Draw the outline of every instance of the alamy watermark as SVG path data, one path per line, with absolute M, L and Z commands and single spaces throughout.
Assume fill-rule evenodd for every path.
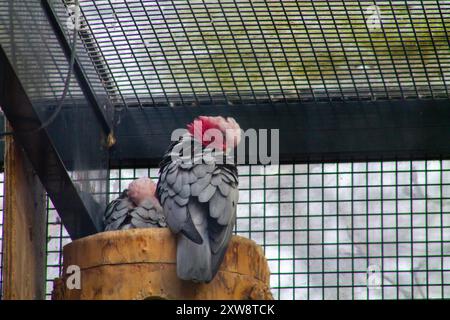
M 180 143 L 173 148 L 171 155 L 172 161 L 192 162 L 194 164 L 202 163 L 203 160 L 206 163 L 213 161 L 217 164 L 259 164 L 266 165 L 279 163 L 279 129 L 258 129 L 250 128 L 245 131 L 241 129 L 239 138 L 236 137 L 236 131 L 232 130 L 221 131 L 217 129 L 209 129 L 201 133 L 194 132 L 194 137 L 202 137 L 202 141 L 210 141 L 205 145 L 193 139 L 189 141 L 193 143 Z M 180 140 L 180 137 L 189 136 L 188 130 L 179 128 L 173 131 L 170 139 L 175 142 Z M 202 130 L 196 128 L 193 130 Z
M 66 287 L 70 290 L 77 289 L 81 289 L 81 270 L 79 266 L 77 265 L 70 265 L 67 267 L 66 274 L 67 275 L 66 282 Z

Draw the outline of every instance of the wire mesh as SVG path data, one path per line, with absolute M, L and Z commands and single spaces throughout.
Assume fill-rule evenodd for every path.
M 204 103 L 239 103 L 245 101 L 380 99 L 431 98 L 448 97 L 448 85 L 450 73 L 450 60 L 448 34 L 450 27 L 450 4 L 446 1 L 351 1 L 221 0 L 205 1 L 103 0 L 99 1 L 81 0 L 81 6 L 86 30 L 95 46 L 93 62 L 101 69 L 108 70 L 114 97 L 123 104 L 147 104 L 184 105 Z
M 375 299 L 438 298 L 449 297 L 449 249 L 446 243 L 449 237 L 449 216 L 447 204 L 449 162 L 430 162 L 399 162 L 290 165 L 262 167 L 243 167 L 240 171 L 240 199 L 237 228 L 238 233 L 251 238 L 263 246 L 272 273 L 271 284 L 275 297 L 281 299 Z
M 0 42 L 13 67 L 33 104 L 45 109 L 59 101 L 64 89 L 64 84 L 68 69 L 68 61 L 42 7 L 41 2 L 19 1 L 0 1 Z M 105 87 L 106 83 L 101 81 L 102 77 L 91 61 L 94 57 L 93 51 L 88 55 L 85 48 L 81 44 L 76 47 L 77 57 L 80 62 L 81 67 L 97 97 L 106 96 Z M 72 32 L 67 31 L 74 23 L 74 16 L 73 1 L 51 0 L 50 5 L 59 19 L 59 23 L 69 39 Z M 66 101 L 69 105 L 73 105 L 77 99 L 84 99 L 81 89 L 77 81 L 72 77 Z M 89 38 L 83 32 L 78 33 L 83 40 L 84 46 L 89 46 Z
M 62 224 L 61 220 L 50 199 L 47 198 L 47 227 L 46 268 L 46 298 L 50 300 L 53 287 L 53 280 L 61 276 L 62 272 L 62 258 L 63 260 L 62 252 L 64 245 L 68 244 L 71 240 L 66 230 Z
M 239 166 L 240 196 L 236 229 L 236 233 L 254 240 L 263 248 L 271 270 L 271 288 L 276 299 L 399 299 L 450 298 L 450 160 L 437 161 L 409 161 L 385 162 L 264 166 Z M 70 241 L 55 212 L 49 205 L 47 293 L 49 298 L 52 288 L 52 279 L 61 273 L 61 247 Z M 135 177 L 148 176 L 157 179 L 157 169 L 122 169 L 111 170 L 109 200 L 114 199 Z
M 450 161 L 403 161 L 392 162 L 259 166 L 243 166 L 239 168 L 240 178 L 240 198 L 236 230 L 237 234 L 251 238 L 263 247 L 271 270 L 271 287 L 275 297 L 279 299 L 391 299 L 420 298 L 450 298 Z M 53 279 L 61 275 L 62 257 L 62 248 L 70 239 L 50 201 L 48 201 L 47 252 L 47 299 L 51 295 Z M 157 169 L 115 169 L 110 172 L 110 200 L 114 199 L 135 177 L 146 176 L 157 178 Z M 0 184 L 4 182 L 0 174 Z

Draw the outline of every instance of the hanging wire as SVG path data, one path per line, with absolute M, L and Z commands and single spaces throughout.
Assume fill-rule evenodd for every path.
M 55 110 L 53 112 L 39 127 L 31 130 L 19 131 L 13 131 L 0 133 L 0 137 L 10 136 L 16 134 L 34 134 L 46 128 L 53 123 L 60 113 L 63 107 L 64 102 L 68 93 L 73 72 L 76 55 L 76 48 L 78 36 L 77 31 L 77 27 L 79 24 L 80 15 L 79 17 L 79 0 L 75 0 L 76 13 L 73 15 L 75 16 L 73 25 L 74 29 L 72 30 L 73 34 L 71 44 L 71 52 L 68 71 L 64 83 L 64 88 Z

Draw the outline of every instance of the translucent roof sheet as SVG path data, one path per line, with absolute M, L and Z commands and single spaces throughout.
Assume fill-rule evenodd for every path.
M 244 0 L 192 0 L 188 1 L 116 0 L 81 0 L 84 33 L 90 34 L 87 45 L 114 102 L 120 104 L 160 104 L 235 103 L 253 101 L 356 99 L 435 98 L 447 97 L 450 83 L 450 1 L 375 1 L 334 1 Z

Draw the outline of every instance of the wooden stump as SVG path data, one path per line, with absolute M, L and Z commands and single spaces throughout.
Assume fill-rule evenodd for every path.
M 166 228 L 154 229 L 137 229 L 105 232 L 77 240 L 65 246 L 63 251 L 64 257 L 63 277 L 54 281 L 53 299 L 59 300 L 68 299 L 249 299 L 272 299 L 269 287 L 270 272 L 262 249 L 251 240 L 238 236 L 232 236 L 225 258 L 217 275 L 209 284 L 201 284 L 180 280 L 176 274 L 176 243 L 174 235 Z M 80 267 L 81 273 L 81 289 L 69 289 L 66 285 L 67 278 L 66 271 L 69 265 L 76 265 Z

